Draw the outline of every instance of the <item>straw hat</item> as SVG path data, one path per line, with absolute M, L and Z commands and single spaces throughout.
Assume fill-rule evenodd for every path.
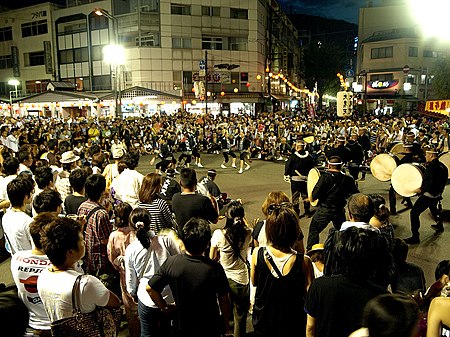
M 79 160 L 80 158 L 79 156 L 75 155 L 76 154 L 72 151 L 67 151 L 63 153 L 60 160 L 61 163 L 64 164 L 75 162 Z

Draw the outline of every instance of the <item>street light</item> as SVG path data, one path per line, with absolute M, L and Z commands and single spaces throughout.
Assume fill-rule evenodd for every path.
M 20 81 L 16 79 L 11 79 L 8 81 L 8 85 L 16 87 L 15 88 L 14 92 L 15 94 L 15 96 L 16 100 L 18 96 L 18 92 L 17 88 L 20 84 Z M 12 117 L 13 108 L 12 105 L 13 104 L 12 93 L 13 91 L 10 91 L 10 111 Z
M 104 16 L 109 19 L 112 23 L 112 30 L 113 34 L 112 43 L 104 47 L 103 51 L 104 59 L 105 63 L 110 64 L 111 68 L 111 74 L 114 96 L 115 104 L 115 108 L 114 115 L 121 117 L 121 82 L 120 78 L 121 72 L 121 68 L 125 63 L 125 55 L 124 48 L 119 44 L 118 23 L 117 18 L 112 15 L 107 11 L 101 8 L 95 8 L 94 13 L 98 16 Z

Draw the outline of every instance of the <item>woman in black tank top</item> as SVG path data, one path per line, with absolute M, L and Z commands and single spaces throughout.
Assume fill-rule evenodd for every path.
M 306 314 L 304 310 L 304 302 L 307 290 L 314 277 L 312 263 L 308 257 L 298 253 L 292 248 L 301 234 L 298 217 L 295 211 L 288 204 L 269 206 L 269 214 L 266 224 L 266 235 L 269 243 L 266 248 L 258 248 L 253 252 L 251 268 L 251 280 L 253 285 L 257 287 L 253 312 L 253 323 L 255 336 L 278 337 L 291 335 L 295 332 L 295 336 L 305 336 L 306 326 Z

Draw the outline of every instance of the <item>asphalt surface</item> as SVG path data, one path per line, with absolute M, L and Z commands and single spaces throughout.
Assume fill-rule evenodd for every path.
M 248 221 L 252 224 L 254 219 L 262 218 L 261 205 L 270 191 L 285 191 L 290 197 L 290 184 L 283 181 L 284 161 L 266 162 L 254 159 L 250 169 L 239 175 L 238 170 L 230 167 L 223 169 L 219 166 L 224 158 L 220 155 L 210 155 L 202 154 L 202 160 L 203 168 L 191 167 L 196 168 L 198 179 L 207 174 L 208 169 L 213 168 L 217 170 L 216 182 L 222 191 L 228 194 L 230 198 L 235 199 L 239 198 L 243 201 Z M 421 244 L 410 246 L 408 257 L 408 261 L 419 265 L 424 271 L 427 287 L 434 282 L 434 270 L 439 261 L 450 258 L 449 248 L 450 236 L 450 229 L 448 225 L 450 221 L 450 190 L 448 187 L 444 193 L 443 206 L 443 214 L 445 231 L 437 236 L 430 226 L 434 223 L 431 214 L 427 209 L 421 216 Z M 399 196 L 397 202 L 397 209 L 398 215 L 391 217 L 391 221 L 395 228 L 396 237 L 405 238 L 410 236 L 409 210 L 404 209 Z M 382 195 L 388 200 L 389 182 L 379 182 L 368 173 L 365 181 L 358 182 L 360 191 L 367 194 L 378 193 Z M 13 284 L 10 269 L 10 261 L 6 260 L 0 264 L 0 283 Z M 137 170 L 144 174 L 154 172 L 154 166 L 150 165 L 150 156 L 143 156 Z M 304 217 L 300 221 L 300 227 L 307 238 L 311 218 Z M 323 243 L 328 232 L 328 228 L 322 232 L 320 238 Z M 119 336 L 127 336 L 124 330 Z M 417 198 L 412 198 L 413 204 Z M 222 220 L 218 225 L 224 225 Z

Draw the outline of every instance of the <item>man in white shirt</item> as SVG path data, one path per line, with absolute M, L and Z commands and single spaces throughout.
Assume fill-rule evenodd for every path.
M 2 218 L 2 222 L 4 233 L 6 235 L 7 251 L 14 255 L 17 251 L 28 250 L 32 249 L 32 241 L 29 228 L 32 218 L 25 212 L 28 204 L 30 204 L 34 187 L 31 177 L 25 175 L 12 180 L 7 187 L 7 191 L 11 206 Z
M 19 141 L 17 137 L 18 135 L 18 128 L 12 128 L 11 130 L 11 134 L 7 137 L 8 141 L 8 147 L 15 153 L 17 153 L 19 150 Z
M 29 321 L 29 327 L 34 331 L 29 331 L 34 335 L 41 335 L 41 332 L 49 332 L 50 328 L 50 322 L 42 302 L 39 296 L 37 288 L 37 280 L 44 269 L 50 267 L 51 263 L 43 251 L 40 241 L 40 232 L 43 227 L 57 218 L 56 214 L 48 213 L 42 213 L 36 217 L 30 225 L 30 231 L 34 245 L 32 250 L 19 251 L 14 254 L 11 260 L 11 272 L 18 290 L 18 295 L 28 309 L 30 314 Z
M 138 165 L 140 156 L 138 152 L 130 152 L 125 155 L 124 160 L 127 166 L 127 167 L 113 182 L 111 186 L 114 191 L 114 197 L 121 200 L 121 201 L 129 203 L 133 208 L 137 207 L 139 202 L 139 193 L 142 183 L 143 175 L 135 170 Z

